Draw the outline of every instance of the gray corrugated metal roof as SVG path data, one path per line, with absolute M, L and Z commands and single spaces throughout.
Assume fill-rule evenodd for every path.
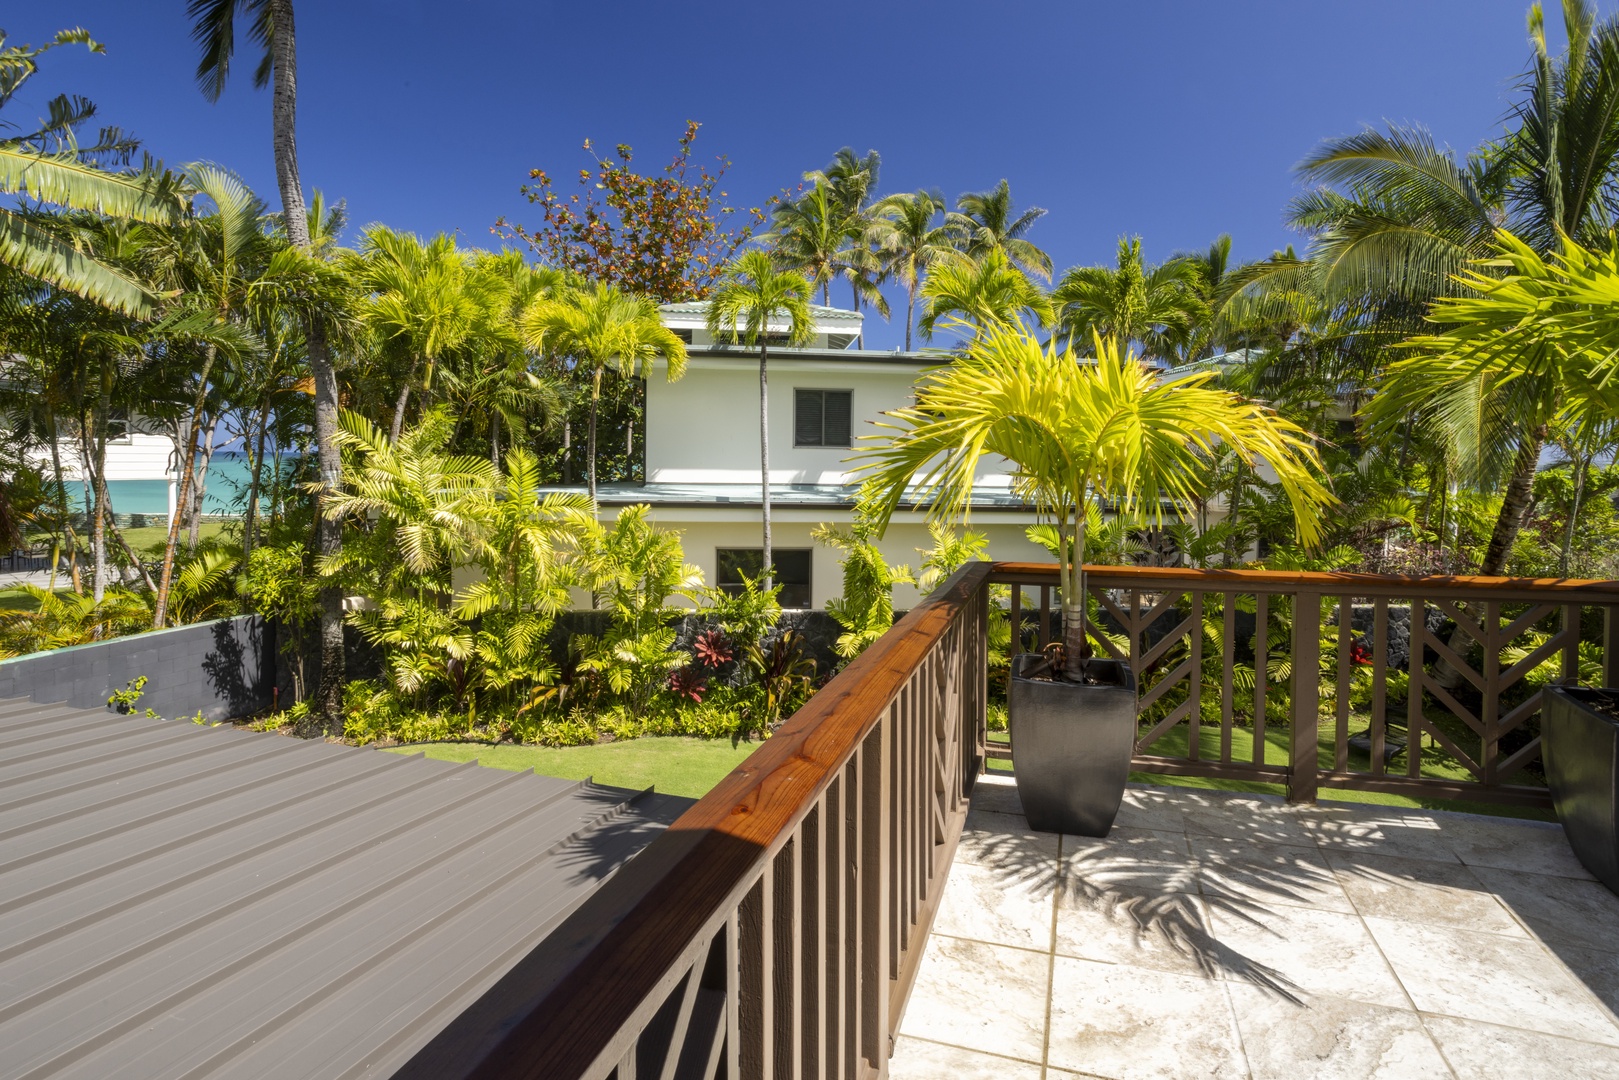
M 272 735 L 0 700 L 0 1074 L 9 1077 L 387 1077 L 496 980 L 684 808 L 686 800 Z
M 863 322 L 863 314 L 852 310 L 814 304 L 809 304 L 809 311 L 813 322 L 840 321 L 854 323 Z M 671 303 L 660 305 L 660 310 L 668 313 L 689 314 L 706 314 L 710 305 L 709 300 Z
M 783 361 L 802 361 L 831 362 L 870 365 L 875 364 L 890 364 L 918 367 L 938 366 L 950 362 L 951 357 L 948 353 L 931 350 L 906 352 L 899 350 L 869 350 L 838 348 L 800 348 L 781 346 L 770 346 L 767 359 L 774 364 Z M 718 344 L 688 348 L 688 358 L 729 359 L 757 364 L 758 349 L 745 345 Z
M 652 506 L 709 507 L 721 505 L 758 507 L 762 502 L 759 484 L 645 483 L 616 482 L 598 485 L 597 496 L 601 506 L 619 506 L 645 503 Z M 858 485 L 771 484 L 772 507 L 852 508 L 858 499 Z M 978 487 L 973 490 L 970 506 L 974 510 L 1026 513 L 1034 511 L 1030 505 L 1005 488 Z M 587 488 L 576 485 L 549 485 L 539 489 L 543 492 L 587 493 Z M 900 505 L 900 509 L 911 510 L 918 501 L 912 492 Z

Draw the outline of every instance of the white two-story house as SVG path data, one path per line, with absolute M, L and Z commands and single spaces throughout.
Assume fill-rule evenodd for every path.
M 773 563 L 784 607 L 821 608 L 841 594 L 840 552 L 812 542 L 811 531 L 820 523 L 849 523 L 858 487 L 850 457 L 884 412 L 912 403 L 919 374 L 944 360 L 938 355 L 853 349 L 863 316 L 857 312 L 814 306 L 814 341 L 803 349 L 770 345 L 768 364 Z M 661 363 L 647 380 L 645 404 L 645 484 L 603 484 L 597 491 L 603 517 L 609 518 L 625 505 L 648 503 L 658 525 L 680 531 L 687 560 L 701 568 L 708 583 L 738 584 L 740 573 L 756 574 L 762 545 L 758 349 L 716 344 L 706 330 L 706 303 L 664 305 L 664 323 L 689 341 L 685 376 L 671 384 Z M 986 459 L 982 464 L 969 527 L 988 536 L 991 559 L 1045 561 L 1049 556 L 1024 535 L 1037 516 L 1012 494 L 1004 463 Z M 922 509 L 897 512 L 880 545 L 889 561 L 917 567 L 930 544 Z M 908 608 L 920 598 L 915 587 L 897 587 L 895 605 Z

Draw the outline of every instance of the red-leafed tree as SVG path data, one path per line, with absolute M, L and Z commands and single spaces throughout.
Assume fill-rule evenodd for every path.
M 660 172 L 647 175 L 632 169 L 632 147 L 619 143 L 612 158 L 597 157 L 588 138 L 582 148 L 595 159 L 595 167 L 578 171 L 579 192 L 563 195 L 545 169 L 534 169 L 520 190 L 527 200 L 541 209 L 542 223 L 531 228 L 501 219 L 494 225 L 496 234 L 522 240 L 548 264 L 664 302 L 705 298 L 728 260 L 766 219 L 762 207 L 742 209 L 724 204 L 729 194 L 718 187 L 731 162 L 720 155 L 712 167 L 692 160 L 692 149 L 700 124 L 688 121 L 674 157 Z

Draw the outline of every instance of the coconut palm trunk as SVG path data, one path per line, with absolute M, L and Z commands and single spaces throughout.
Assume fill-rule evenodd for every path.
M 166 624 L 176 551 L 180 533 L 181 519 L 192 493 L 194 483 L 195 461 L 202 414 L 205 407 L 208 382 L 216 356 L 216 348 L 210 344 L 206 350 L 188 426 L 185 434 L 180 463 L 180 477 L 174 512 L 169 519 L 163 562 L 153 613 L 153 629 L 162 629 Z
M 598 367 L 593 376 L 592 389 L 588 421 L 587 444 L 587 481 L 589 498 L 593 506 L 596 502 L 597 494 L 597 426 L 602 375 L 602 370 Z
M 760 395 L 762 549 L 762 569 L 765 589 L 773 586 L 773 576 L 768 418 L 768 374 L 767 370 L 768 348 L 761 334 L 759 375 Z
M 401 433 L 412 382 L 420 366 L 420 357 L 413 361 L 410 369 L 402 383 L 400 391 L 396 400 L 390 431 L 390 437 L 392 441 L 397 442 Z
M 915 321 L 914 312 L 917 290 L 917 279 L 913 276 L 910 284 L 907 288 L 907 320 L 905 332 L 905 349 L 908 353 L 912 348 L 912 332 Z
M 261 401 L 256 423 L 255 448 L 253 454 L 244 532 L 244 565 L 256 544 L 259 518 L 259 507 L 270 406 L 270 399 L 267 393 Z
M 272 127 L 276 171 L 288 238 L 298 249 L 310 250 L 311 242 L 297 159 L 296 136 L 297 68 L 293 0 L 270 0 L 272 71 Z M 342 545 L 342 523 L 323 514 L 321 504 L 342 482 L 341 456 L 336 442 L 339 389 L 325 330 L 318 318 L 309 317 L 306 328 L 306 345 L 314 386 L 314 428 L 321 487 L 316 506 L 316 550 L 323 559 L 339 555 Z M 342 591 L 333 583 L 320 590 L 320 682 L 312 703 L 313 726 L 341 732 L 343 725 L 342 696 L 345 679 Z
M 1502 506 L 1495 523 L 1490 540 L 1478 572 L 1482 576 L 1498 576 L 1502 574 L 1530 503 L 1534 478 L 1543 446 L 1549 432 L 1547 424 L 1541 424 L 1520 446 L 1514 465 L 1514 470 L 1504 494 Z

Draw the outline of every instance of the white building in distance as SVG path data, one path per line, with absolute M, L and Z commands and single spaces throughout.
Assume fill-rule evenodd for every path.
M 768 363 L 773 562 L 784 608 L 821 608 L 841 594 L 840 552 L 810 540 L 817 524 L 849 524 L 858 489 L 851 458 L 863 437 L 880 433 L 875 425 L 883 413 L 911 404 L 920 373 L 946 360 L 941 355 L 853 349 L 863 316 L 856 312 L 813 305 L 814 339 L 804 348 L 770 345 Z M 645 400 L 645 483 L 602 484 L 597 489 L 601 515 L 608 520 L 626 505 L 648 504 L 658 526 L 679 531 L 688 561 L 701 568 L 707 583 L 738 584 L 740 572 L 756 573 L 762 545 L 758 349 L 716 344 L 706 329 L 707 304 L 695 302 L 664 305 L 664 323 L 688 341 L 688 365 L 682 379 L 669 383 L 662 362 L 647 380 Z M 1049 561 L 1049 555 L 1024 535 L 1037 516 L 1012 493 L 1004 461 L 984 459 L 968 528 L 988 536 L 988 557 L 999 560 Z M 889 562 L 917 567 L 930 542 L 922 508 L 906 508 L 897 513 L 879 546 Z M 895 605 L 904 610 L 920 599 L 915 587 L 902 585 L 895 588 Z

